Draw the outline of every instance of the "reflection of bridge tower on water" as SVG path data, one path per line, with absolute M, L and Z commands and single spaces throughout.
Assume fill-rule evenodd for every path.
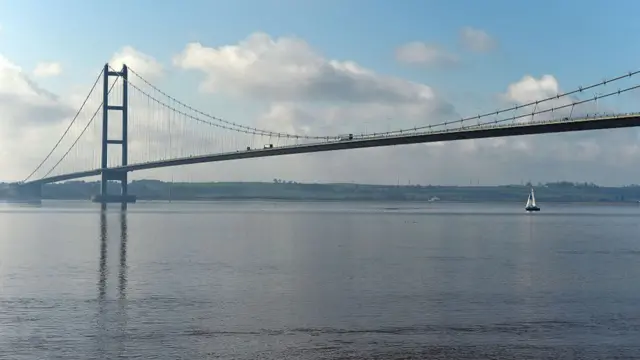
M 128 194 L 128 176 L 127 171 L 114 171 L 108 169 L 108 157 L 109 145 L 119 145 L 121 148 L 121 166 L 128 166 L 128 68 L 124 64 L 120 72 L 112 71 L 109 64 L 105 64 L 103 74 L 103 95 L 102 118 L 103 116 L 101 147 L 102 154 L 101 159 L 101 190 L 100 194 L 93 197 L 92 201 L 101 203 L 104 209 L 107 203 L 122 203 L 122 208 L 126 208 L 127 203 L 134 203 L 136 200 L 135 196 Z M 122 78 L 122 99 L 120 105 L 109 105 L 109 94 L 110 92 L 109 79 L 113 76 Z M 122 128 L 121 137 L 118 139 L 109 139 L 109 111 L 121 111 Z M 117 195 L 108 193 L 108 181 L 116 181 L 120 182 L 121 193 Z
M 109 274 L 107 262 L 109 235 L 108 229 L 107 212 L 101 210 L 100 215 L 100 221 L 99 225 L 100 231 L 100 243 L 98 293 L 100 301 L 104 301 L 106 297 L 107 278 Z M 118 299 L 122 300 L 126 300 L 127 278 L 127 247 L 128 237 L 127 212 L 121 212 L 119 217 L 120 219 L 120 248 L 119 248 L 118 285 L 117 289 L 118 293 Z
M 127 243 L 128 239 L 127 230 L 127 211 L 120 212 L 120 228 L 119 259 L 117 278 L 117 284 L 116 295 L 109 291 L 109 281 L 110 273 L 107 259 L 108 255 L 108 243 L 115 244 L 109 239 L 108 213 L 105 211 L 100 211 L 100 233 L 99 237 L 100 241 L 98 274 L 97 289 L 97 302 L 98 306 L 95 321 L 98 332 L 98 338 L 111 337 L 115 332 L 120 354 L 124 349 L 125 344 L 122 339 L 126 339 L 128 318 L 127 309 L 127 279 L 128 275 L 127 256 Z M 117 306 L 115 308 L 108 305 L 114 300 Z M 110 352 L 109 348 L 99 348 L 104 352 Z M 104 345 L 100 341 L 99 345 Z

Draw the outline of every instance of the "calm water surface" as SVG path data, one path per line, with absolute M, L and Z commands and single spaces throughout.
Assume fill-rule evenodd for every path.
M 94 205 L 83 202 L 46 202 L 40 207 L 0 204 L 0 359 L 104 358 L 211 359 L 479 359 L 640 358 L 640 207 L 545 205 L 540 214 L 524 214 L 521 205 L 297 203 L 246 202 L 201 203 L 140 203 L 123 215 L 115 208 L 103 216 Z

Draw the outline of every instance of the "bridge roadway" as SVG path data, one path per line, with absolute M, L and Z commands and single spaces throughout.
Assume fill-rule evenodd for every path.
M 188 157 L 134 164 L 108 169 L 113 172 L 127 172 L 174 166 L 244 159 L 308 153 L 363 148 L 462 140 L 553 133 L 635 127 L 640 126 L 640 113 L 631 113 L 597 117 L 555 120 L 510 124 L 491 124 L 473 125 L 463 128 L 423 132 L 413 132 L 408 134 L 377 136 L 356 137 L 352 140 L 344 141 L 334 141 L 260 149 L 244 150 L 208 155 Z M 103 169 L 92 170 L 49 177 L 23 183 L 25 185 L 44 184 L 100 175 Z

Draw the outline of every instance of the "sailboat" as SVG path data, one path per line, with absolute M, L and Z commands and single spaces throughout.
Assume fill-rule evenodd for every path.
M 525 207 L 525 210 L 529 212 L 532 211 L 540 211 L 540 209 L 536 204 L 533 188 L 532 187 Z

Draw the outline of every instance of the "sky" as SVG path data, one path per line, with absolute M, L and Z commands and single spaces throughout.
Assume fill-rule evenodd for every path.
M 639 23 L 625 20 L 627 15 L 640 10 L 640 3 L 632 1 L 609 2 L 588 0 L 578 3 L 543 0 L 533 4 L 499 0 L 473 1 L 294 0 L 175 1 L 95 2 L 70 0 L 60 3 L 42 0 L 0 1 L 0 180 L 22 180 L 45 157 L 64 131 L 105 62 L 120 67 L 123 62 L 164 91 L 207 114 L 252 127 L 305 135 L 371 132 L 426 125 L 526 103 L 639 69 L 640 49 L 627 39 L 640 31 Z M 314 182 L 336 182 L 482 185 L 565 180 L 614 185 L 640 183 L 640 146 L 635 128 L 379 148 L 217 163 L 136 173 L 135 178 L 178 179 L 188 181 L 269 181 L 274 178 Z M 140 125 L 132 135 L 134 158 L 144 160 L 145 152 L 141 140 L 157 120 L 158 109 L 144 109 L 142 102 L 134 104 Z M 595 108 L 602 111 L 638 111 L 639 91 L 602 100 Z M 156 146 L 183 155 L 199 136 L 218 137 L 210 128 L 167 141 L 158 138 Z M 640 83 L 639 75 L 599 90 L 607 92 Z M 99 154 L 87 142 L 80 153 Z M 246 140 L 237 135 L 235 146 L 242 149 Z M 592 104 L 577 112 L 595 111 Z M 67 164 L 67 169 L 80 168 L 81 164 Z M 594 95 L 578 94 L 579 100 Z

